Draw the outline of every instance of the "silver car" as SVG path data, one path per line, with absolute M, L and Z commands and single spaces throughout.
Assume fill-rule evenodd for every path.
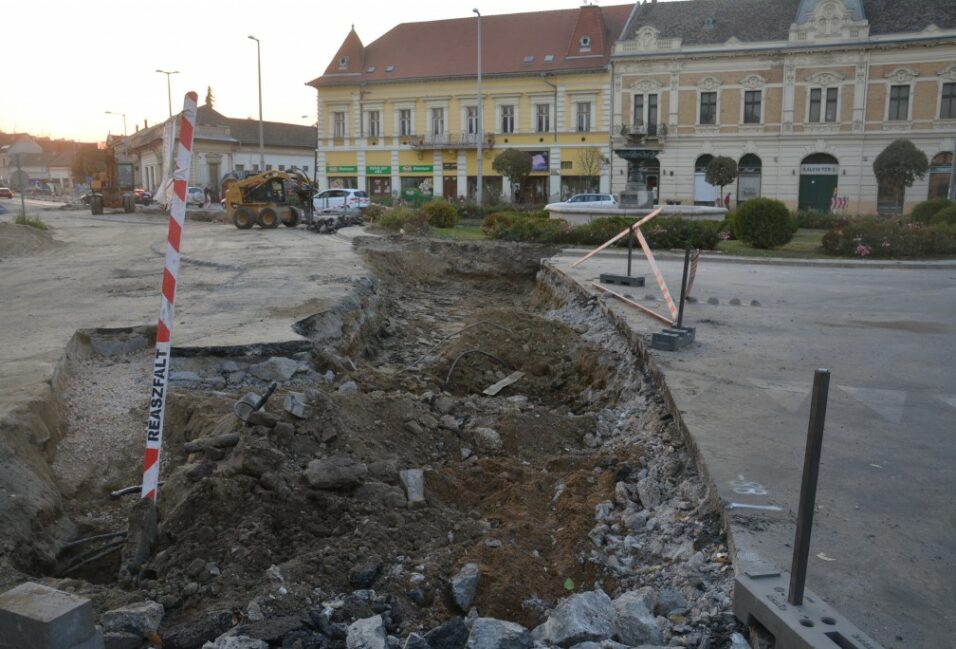
M 546 210 L 569 207 L 574 208 L 611 208 L 618 207 L 618 201 L 612 194 L 606 193 L 583 193 L 574 195 L 566 201 L 545 205 Z
M 313 204 L 316 212 L 321 213 L 347 211 L 352 212 L 364 210 L 369 206 L 369 197 L 366 191 L 350 188 L 335 188 L 322 191 L 313 198 Z
M 205 192 L 204 188 L 196 186 L 188 186 L 186 196 L 186 206 L 190 205 L 203 206 L 205 203 Z

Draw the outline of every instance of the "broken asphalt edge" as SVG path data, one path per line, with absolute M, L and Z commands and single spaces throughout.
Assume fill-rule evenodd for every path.
M 720 516 L 727 538 L 727 543 L 738 584 L 748 581 L 750 575 L 775 575 L 786 574 L 778 567 L 761 557 L 756 550 L 755 534 L 740 521 L 726 499 L 721 496 L 719 486 L 713 478 L 704 454 L 683 417 L 682 412 L 669 388 L 665 374 L 654 360 L 643 334 L 632 328 L 624 317 L 609 306 L 607 302 L 599 299 L 598 303 L 602 312 L 615 329 L 623 336 L 632 352 L 642 363 L 654 386 L 664 399 L 675 421 L 703 482 L 708 486 L 708 502 Z M 565 273 L 548 259 L 542 259 L 538 280 L 551 286 L 558 295 L 564 292 L 575 298 L 586 301 L 600 297 Z M 816 600 L 828 612 L 836 618 L 841 628 L 850 629 L 849 636 L 863 642 L 862 646 L 874 649 L 880 649 L 880 645 L 857 629 L 841 615 L 808 590 L 808 599 Z M 793 621 L 800 630 L 799 620 L 791 614 L 794 620 L 789 620 L 781 608 L 773 609 L 766 607 L 761 610 L 762 614 L 778 616 L 775 626 L 786 638 L 784 647 L 813 647 L 813 645 L 787 644 L 788 638 L 784 632 L 793 628 Z M 744 614 L 753 613 L 753 607 L 746 605 L 754 599 L 743 587 L 739 599 L 736 587 L 733 596 L 734 610 Z M 786 514 L 769 514 L 771 518 L 786 518 Z M 766 519 L 768 514 L 761 513 Z

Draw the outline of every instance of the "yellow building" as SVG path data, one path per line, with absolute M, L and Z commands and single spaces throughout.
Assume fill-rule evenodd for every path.
M 930 197 L 945 196 L 951 174 L 956 133 L 956 0 L 915 0 L 906 4 L 887 0 L 688 0 L 664 3 L 639 3 L 615 46 L 612 65 L 615 86 L 612 190 L 657 195 L 660 200 L 713 205 L 717 190 L 706 182 L 703 171 L 712 156 L 724 155 L 738 161 L 739 179 L 724 190 L 733 204 L 757 195 L 781 199 L 794 208 L 830 211 L 831 205 L 851 213 L 898 212 Z M 904 207 L 890 188 L 879 187 L 871 167 L 875 158 L 893 139 L 910 139 L 930 160 L 930 172 L 906 191 Z
M 373 196 L 413 198 L 420 195 L 475 197 L 480 143 L 484 201 L 511 200 L 519 190 L 523 200 L 545 201 L 586 189 L 609 191 L 611 81 L 609 61 L 613 46 L 634 5 L 606 7 L 588 6 L 573 9 L 400 24 L 366 47 L 352 29 L 324 73 L 308 84 L 317 90 L 318 165 L 320 189 L 338 186 L 365 189 Z M 509 147 L 531 152 L 534 165 L 528 187 L 517 188 L 491 168 L 494 157 Z M 481 32 L 482 100 L 479 105 L 477 86 L 479 28 Z

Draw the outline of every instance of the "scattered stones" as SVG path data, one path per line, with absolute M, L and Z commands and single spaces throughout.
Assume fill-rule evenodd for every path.
M 425 639 L 425 638 L 417 633 L 412 633 L 407 637 L 402 649 L 433 649 L 429 643 Z
M 293 416 L 299 419 L 307 419 L 312 417 L 314 413 L 314 409 L 307 403 L 305 395 L 300 392 L 291 392 L 286 395 L 283 404 L 284 410 Z
M 370 588 L 380 573 L 382 568 L 382 560 L 377 557 L 370 557 L 364 561 L 353 566 L 349 572 L 348 579 L 350 584 L 357 588 Z
M 663 644 L 662 633 L 656 623 L 656 618 L 646 605 L 643 597 L 638 592 L 627 592 L 613 601 L 613 608 L 618 640 L 627 645 L 656 644 Z
M 477 563 L 467 563 L 452 579 L 452 593 L 454 601 L 462 611 L 468 611 L 473 601 L 477 591 L 480 575 L 479 567 Z
M 268 644 L 264 641 L 246 636 L 223 636 L 218 638 L 213 642 L 208 642 L 204 644 L 202 649 L 268 649 Z
M 353 623 L 348 627 L 346 644 L 348 649 L 386 649 L 386 633 L 381 614 L 359 620 Z
M 122 607 L 105 612 L 100 618 L 100 624 L 105 632 L 124 632 L 136 634 L 142 639 L 157 631 L 164 615 L 164 607 L 159 603 L 152 601 L 146 601 L 126 605 Z
M 424 637 L 431 649 L 464 649 L 469 639 L 469 630 L 464 621 L 461 617 L 453 617 L 437 627 L 426 633 Z
M 530 649 L 533 644 L 533 638 L 526 628 L 518 624 L 492 618 L 479 617 L 473 621 L 466 645 L 467 649 Z
M 359 486 L 363 482 L 368 473 L 367 465 L 353 458 L 346 456 L 335 456 L 310 461 L 305 472 L 305 478 L 310 486 L 320 489 L 340 489 Z
M 340 385 L 337 391 L 341 394 L 346 395 L 351 394 L 355 394 L 359 392 L 358 386 L 355 381 L 349 380 Z
M 138 634 L 134 633 L 119 631 L 105 631 L 103 634 L 103 649 L 142 649 L 144 638 Z
M 274 428 L 278 422 L 278 418 L 274 415 L 263 410 L 258 410 L 260 411 L 251 412 L 245 422 L 252 426 L 263 426 L 267 428 Z
M 162 633 L 163 641 L 163 649 L 195 649 L 202 646 L 204 642 L 212 641 L 231 628 L 233 621 L 233 613 L 229 609 L 228 610 L 214 611 L 201 615 L 197 620 L 168 629 Z
M 556 606 L 544 624 L 535 629 L 534 634 L 536 639 L 567 648 L 584 641 L 608 639 L 615 635 L 614 611 L 611 600 L 603 591 L 590 591 L 573 595 L 565 599 Z

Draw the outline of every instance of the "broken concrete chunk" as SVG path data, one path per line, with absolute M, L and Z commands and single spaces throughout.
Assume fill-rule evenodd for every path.
M 480 427 L 474 430 L 475 440 L 477 446 L 482 450 L 488 452 L 496 452 L 502 450 L 503 443 L 499 433 L 495 430 L 490 428 Z
M 535 630 L 535 638 L 566 648 L 588 640 L 600 640 L 612 638 L 615 634 L 614 612 L 610 598 L 603 591 L 591 591 L 573 595 L 560 602 L 551 613 L 547 621 Z
M 284 410 L 295 417 L 301 419 L 305 419 L 310 418 L 313 414 L 313 408 L 308 404 L 305 394 L 298 392 L 290 392 L 285 397 L 283 405 Z
M 417 633 L 412 633 L 407 637 L 402 649 L 432 649 L 432 648 L 423 636 L 422 636 Z
M 85 642 L 93 642 L 90 647 L 102 647 L 103 643 L 94 626 L 92 605 L 90 600 L 62 591 L 53 589 L 33 582 L 27 582 L 0 594 L 0 646 L 19 647 L 60 647 L 85 646 Z
M 349 582 L 353 587 L 365 589 L 371 587 L 375 580 L 380 574 L 382 567 L 382 560 L 377 557 L 370 557 L 363 562 L 353 565 L 349 572 L 348 577 Z
M 267 643 L 261 640 L 247 636 L 221 636 L 213 642 L 208 642 L 203 645 L 203 649 L 268 649 Z
M 514 623 L 492 618 L 483 618 L 479 617 L 473 621 L 468 640 L 466 645 L 467 649 L 530 649 L 533 644 L 533 639 L 525 627 Z
M 355 394 L 359 392 L 358 386 L 355 381 L 350 380 L 345 382 L 339 386 L 338 391 L 341 394 Z
M 515 371 L 503 379 L 495 383 L 484 390 L 482 394 L 489 396 L 495 396 L 503 389 L 517 382 L 524 376 L 524 372 L 520 371 Z
M 655 644 L 663 644 L 663 639 L 661 631 L 657 625 L 655 616 L 648 608 L 643 594 L 631 591 L 624 594 L 613 601 L 613 608 L 618 639 L 628 645 Z
M 377 615 L 372 617 L 358 620 L 348 627 L 346 642 L 348 649 L 386 649 L 386 634 L 382 616 Z
M 653 509 L 662 503 L 663 499 L 660 485 L 654 480 L 648 477 L 643 479 L 638 482 L 637 489 L 642 505 L 646 508 Z
M 479 567 L 477 563 L 468 563 L 452 578 L 452 594 L 455 602 L 462 611 L 467 611 L 470 607 L 476 594 L 480 575 Z
M 461 617 L 453 617 L 425 634 L 425 639 L 428 643 L 431 649 L 464 649 L 469 637 L 469 630 L 464 621 Z
M 422 468 L 408 469 L 400 471 L 400 478 L 402 483 L 405 488 L 407 497 L 409 503 L 420 503 L 425 501 L 424 492 L 424 480 Z
M 309 463 L 305 472 L 305 477 L 310 486 L 321 489 L 335 489 L 355 487 L 363 483 L 368 473 L 367 465 L 353 458 L 346 456 L 334 456 L 313 460 Z
M 453 431 L 458 431 L 460 426 L 458 420 L 454 416 L 450 415 L 442 415 L 439 422 L 439 426 L 442 428 Z
M 298 369 L 298 364 L 294 359 L 279 357 L 272 357 L 265 361 L 251 366 L 247 369 L 252 375 L 264 381 L 289 381 Z

